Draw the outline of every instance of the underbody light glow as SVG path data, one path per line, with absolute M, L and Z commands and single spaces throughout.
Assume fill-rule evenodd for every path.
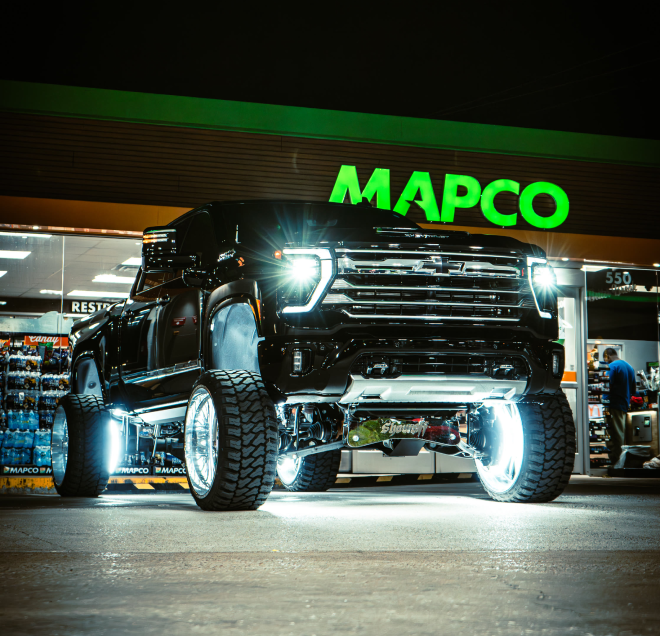
M 480 478 L 491 491 L 499 493 L 505 492 L 514 486 L 520 474 L 524 455 L 524 434 L 520 414 L 516 403 L 486 402 L 485 406 L 493 408 L 496 419 L 491 433 L 494 437 L 491 444 L 493 451 L 487 464 L 482 463 L 478 458 L 476 462 Z
M 299 458 L 283 457 L 278 459 L 277 466 L 277 474 L 283 484 L 288 485 L 292 484 L 295 480 L 299 472 L 302 459 Z
M 121 455 L 122 444 L 120 426 L 110 418 L 109 427 L 110 425 L 110 442 L 108 452 L 108 471 L 111 475 L 115 471 L 119 463 Z

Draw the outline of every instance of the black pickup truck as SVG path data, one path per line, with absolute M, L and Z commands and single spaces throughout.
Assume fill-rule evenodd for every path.
M 144 231 L 142 264 L 128 299 L 79 322 L 70 333 L 72 390 L 57 410 L 51 440 L 55 486 L 62 496 L 95 496 L 102 492 L 117 461 L 148 461 L 165 453 L 184 462 L 192 496 L 203 510 L 255 509 L 267 499 L 277 475 L 288 491 L 322 491 L 334 484 L 343 448 L 375 448 L 389 455 L 416 455 L 422 450 L 474 458 L 481 482 L 491 497 L 499 501 L 542 502 L 558 497 L 566 485 L 574 463 L 575 433 L 572 415 L 560 385 L 564 364 L 563 346 L 559 346 L 555 274 L 541 249 L 509 238 L 421 228 L 400 215 L 363 204 L 252 201 L 208 204 L 188 212 L 165 227 L 152 227 Z

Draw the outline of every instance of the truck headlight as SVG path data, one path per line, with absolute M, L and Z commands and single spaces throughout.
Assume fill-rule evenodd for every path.
M 533 276 L 533 282 L 534 286 L 544 288 L 544 289 L 552 286 L 556 286 L 556 278 L 553 267 L 549 266 L 538 265 L 532 268 Z
M 311 258 L 307 256 L 300 256 L 286 259 L 285 263 L 287 267 L 287 275 L 294 283 L 304 283 L 310 281 L 318 282 L 320 278 L 320 261 L 316 258 Z
M 537 309 L 541 318 L 552 318 L 556 311 L 556 276 L 553 268 L 548 264 L 546 259 L 533 257 L 528 257 L 527 260 L 529 282 Z
M 319 302 L 331 283 L 334 273 L 334 259 L 331 250 L 323 248 L 286 248 L 281 251 L 284 269 L 282 286 L 280 292 L 280 300 L 283 306 L 282 313 L 305 313 L 311 311 Z

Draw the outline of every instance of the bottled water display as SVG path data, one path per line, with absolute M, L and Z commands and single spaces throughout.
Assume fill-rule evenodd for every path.
M 47 446 L 35 446 L 33 453 L 33 463 L 37 466 L 51 466 L 51 452 L 50 445 Z
M 64 349 L 47 350 L 43 359 L 34 347 L 24 345 L 18 348 L 0 350 L 0 465 L 11 466 L 30 464 L 37 466 L 51 466 L 50 444 L 54 415 L 60 400 L 70 391 L 70 377 L 68 373 L 68 351 Z M 37 350 L 43 352 L 43 347 Z

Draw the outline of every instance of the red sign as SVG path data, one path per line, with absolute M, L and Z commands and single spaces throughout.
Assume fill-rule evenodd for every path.
M 52 344 L 53 347 L 60 347 L 64 348 L 68 347 L 69 343 L 68 337 L 64 336 L 63 337 L 55 336 L 42 336 L 38 335 L 36 336 L 26 335 L 25 337 L 24 344 L 32 346 Z

